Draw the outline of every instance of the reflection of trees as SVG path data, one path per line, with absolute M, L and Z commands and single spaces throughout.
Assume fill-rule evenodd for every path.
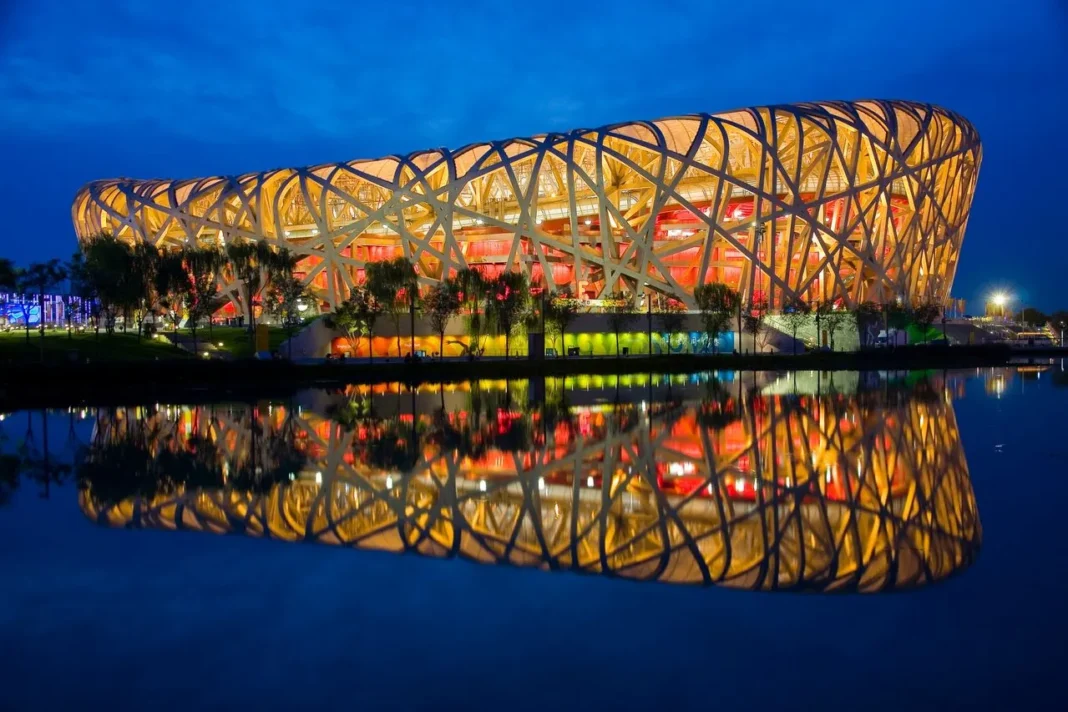
M 0 507 L 8 503 L 19 486 L 22 461 L 17 455 L 9 454 L 2 454 L 0 457 Z
M 739 400 L 733 396 L 718 378 L 712 377 L 705 382 L 705 393 L 698 408 L 699 420 L 702 426 L 711 429 L 722 429 L 741 418 L 741 409 Z
M 355 438 L 353 442 L 353 453 L 357 461 L 373 468 L 401 472 L 409 472 L 420 459 L 419 441 L 418 437 L 419 427 L 416 418 L 410 426 L 399 419 L 389 419 L 378 421 L 362 435 Z

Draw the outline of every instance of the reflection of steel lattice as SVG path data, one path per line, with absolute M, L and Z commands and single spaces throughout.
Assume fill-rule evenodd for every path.
M 595 412 L 585 413 L 578 428 L 554 427 L 520 455 L 491 449 L 473 459 L 441 446 L 431 430 L 421 445 L 422 457 L 408 473 L 368 467 L 352 456 L 368 433 L 278 408 L 259 422 L 268 433 L 289 427 L 308 462 L 298 476 L 259 495 L 228 488 L 182 490 L 149 498 L 128 497 L 111 506 L 98 502 L 89 488 L 79 499 L 86 515 L 102 524 L 227 532 L 438 556 L 455 554 L 478 561 L 578 570 L 646 580 L 718 584 L 749 589 L 881 590 L 926 584 L 967 566 L 978 551 L 981 528 L 951 405 L 940 397 L 887 408 L 864 403 L 864 399 L 775 397 L 751 400 L 736 419 L 702 405 L 646 416 L 634 410 L 619 418 Z M 161 413 L 139 423 L 129 410 L 99 421 L 95 445 L 122 442 L 135 427 L 156 434 L 148 448 L 159 455 L 211 437 L 219 447 L 219 468 L 224 474 L 246 465 L 257 448 L 246 410 L 228 414 L 197 407 L 170 421 Z
M 946 299 L 954 276 L 981 157 L 978 134 L 966 120 L 940 108 L 915 103 L 863 101 L 763 107 L 710 115 L 704 114 L 472 145 L 455 151 L 434 150 L 384 158 L 251 174 L 176 181 L 118 179 L 91 182 L 76 195 L 72 216 L 80 240 L 106 230 L 125 240 L 147 240 L 158 245 L 223 244 L 236 239 L 263 239 L 276 246 L 287 246 L 302 258 L 299 271 L 328 307 L 335 307 L 361 279 L 365 263 L 402 255 L 414 262 L 425 285 L 468 265 L 492 275 L 509 268 L 577 294 L 600 296 L 621 290 L 638 297 L 646 286 L 691 304 L 695 284 L 725 282 L 751 298 L 768 298 L 774 307 L 791 299 L 861 301 Z M 233 283 L 223 287 L 237 298 Z

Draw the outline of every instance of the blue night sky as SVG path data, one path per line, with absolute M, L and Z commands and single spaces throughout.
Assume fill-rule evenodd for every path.
M 251 0 L 156 2 L 151 0 L 0 0 L 0 209 L 5 227 L 3 254 L 20 263 L 69 254 L 75 249 L 69 202 L 84 181 L 112 176 L 177 177 L 247 171 L 365 157 L 621 121 L 761 104 L 830 99 L 897 98 L 934 102 L 963 114 L 977 126 L 984 143 L 984 162 L 954 292 L 972 302 L 1001 285 L 1044 309 L 1068 307 L 1061 280 L 1068 257 L 1068 244 L 1058 210 L 1068 191 L 1064 118 L 1068 111 L 1068 4 L 1060 0 L 900 0 L 892 3 L 827 0 L 819 3 L 711 1 L 579 3 L 550 0 L 510 7 L 508 2 L 404 2 L 281 3 Z

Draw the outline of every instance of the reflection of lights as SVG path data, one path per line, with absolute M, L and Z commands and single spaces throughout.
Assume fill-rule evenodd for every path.
M 675 476 L 692 475 L 695 470 L 695 465 L 691 462 L 674 462 L 669 464 L 668 469 L 670 475 Z
M 735 489 L 739 494 L 743 493 L 745 489 L 745 485 L 744 478 L 739 478 L 734 482 Z
M 317 485 L 321 485 L 322 483 L 322 473 L 321 471 L 317 471 L 315 475 L 315 481 Z
M 587 486 L 589 487 L 593 487 L 594 485 L 594 478 L 591 476 L 587 478 Z
M 479 483 L 479 488 L 480 492 L 486 492 L 487 490 L 487 484 L 485 480 L 480 480 Z
M 538 480 L 538 487 L 539 491 L 544 491 L 546 487 L 544 477 L 539 477 Z
M 386 479 L 386 488 L 388 489 L 392 489 L 393 485 L 393 479 L 391 475 L 388 475 Z

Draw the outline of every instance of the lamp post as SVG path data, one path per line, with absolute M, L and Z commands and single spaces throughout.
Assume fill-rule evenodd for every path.
M 644 286 L 646 289 L 646 295 L 645 295 L 647 311 L 647 333 L 648 353 L 649 357 L 653 355 L 653 348 L 651 335 L 652 331 L 652 313 L 651 309 L 652 303 L 652 295 L 649 283 L 645 282 Z

